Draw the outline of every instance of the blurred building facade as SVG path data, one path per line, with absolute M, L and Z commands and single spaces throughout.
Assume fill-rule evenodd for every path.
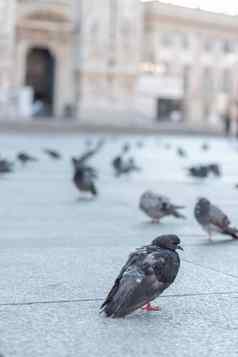
M 83 0 L 1 0 L 0 44 L 2 51 L 0 62 L 0 104 L 3 108 L 3 102 L 8 103 L 9 115 L 18 113 L 20 107 L 24 115 L 69 116 L 74 113 L 78 117 L 104 115 L 115 113 L 139 113 L 151 118 L 198 121 L 205 120 L 219 111 L 223 111 L 228 100 L 236 100 L 238 92 L 238 39 L 238 22 L 236 17 L 185 8 L 153 1 L 143 3 L 138 0 L 99 0 Z M 34 103 L 31 111 L 26 110 L 30 102 Z
M 153 77 L 153 81 L 157 76 L 157 84 L 155 88 L 159 88 L 159 82 L 164 79 L 164 88 L 169 78 L 174 80 L 176 90 L 167 95 L 166 92 L 159 97 L 163 100 L 161 109 L 156 102 L 156 89 L 147 99 L 145 106 L 147 112 L 159 114 L 168 111 L 170 106 L 181 107 L 186 120 L 195 121 L 207 120 L 212 116 L 224 111 L 229 101 L 238 100 L 238 42 L 237 38 L 238 28 L 238 17 L 202 11 L 198 9 L 191 9 L 153 1 L 144 4 L 144 21 L 142 67 L 141 69 L 145 77 Z M 169 96 L 171 103 L 165 103 Z

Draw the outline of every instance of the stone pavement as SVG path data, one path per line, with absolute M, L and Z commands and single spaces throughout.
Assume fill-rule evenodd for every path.
M 100 112 L 89 115 L 85 117 L 81 117 L 77 119 L 69 118 L 59 118 L 55 117 L 49 118 L 21 119 L 23 118 L 7 119 L 0 118 L 0 133 L 21 133 L 25 134 L 42 133 L 60 134 L 91 133 L 105 133 L 109 134 L 113 132 L 119 134 L 160 135 L 168 134 L 177 135 L 196 135 L 217 136 L 219 137 L 224 135 L 221 121 L 217 121 L 216 123 L 210 123 L 206 120 L 201 122 L 193 120 L 187 122 L 185 121 L 180 123 L 161 121 L 146 117 L 136 113 L 119 113 L 111 112 L 106 115 Z
M 205 139 L 211 144 L 211 151 L 205 153 L 199 149 L 204 138 L 174 137 L 143 137 L 145 145 L 142 149 L 136 147 L 137 137 L 128 137 L 139 165 L 144 169 L 141 173 L 117 179 L 112 174 L 110 162 L 126 138 L 107 135 L 106 144 L 99 155 L 91 161 L 100 171 L 99 185 L 100 197 L 93 201 L 79 200 L 77 192 L 71 182 L 71 168 L 69 158 L 74 154 L 80 154 L 85 146 L 85 139 L 97 140 L 95 136 L 40 135 L 32 136 L 16 135 L 0 135 L 1 155 L 13 158 L 18 150 L 25 150 L 39 157 L 40 161 L 24 167 L 17 165 L 14 173 L 0 178 L 1 216 L 0 235 L 0 351 L 6 357 L 92 357 L 99 356 L 106 357 L 179 356 L 200 356 L 238 356 L 238 265 L 237 260 L 238 242 L 218 236 L 211 245 L 193 217 L 193 208 L 196 198 L 204 195 L 224 208 L 238 227 L 237 199 L 238 193 L 233 187 L 237 181 L 238 167 L 238 152 L 236 144 L 220 139 Z M 122 320 L 107 319 L 98 313 L 100 304 L 130 252 L 136 248 L 151 241 L 156 236 L 165 233 L 175 233 L 180 236 L 185 250 L 181 255 L 182 260 L 181 269 L 175 283 L 157 300 L 162 309 L 159 313 L 146 314 L 140 311 Z M 143 190 L 148 188 L 172 196 L 175 202 L 186 204 L 187 221 L 166 219 L 159 225 L 150 224 L 147 218 L 138 210 L 138 199 Z M 192 163 L 209 162 L 215 160 L 222 164 L 224 176 L 220 179 L 210 179 L 204 182 L 195 181 L 185 175 L 185 167 Z M 41 152 L 42 147 L 58 148 L 64 155 L 63 161 L 52 161 Z M 189 150 L 189 159 L 179 159 L 175 153 L 177 145 L 182 145 Z M 165 151 L 164 144 L 169 141 L 173 147 Z

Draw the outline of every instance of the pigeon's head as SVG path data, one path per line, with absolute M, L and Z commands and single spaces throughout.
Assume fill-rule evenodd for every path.
M 155 194 L 150 190 L 148 190 L 144 192 L 142 196 L 144 199 L 149 199 L 154 198 Z
M 208 215 L 210 210 L 210 201 L 205 198 L 199 198 L 195 206 L 194 211 L 195 218 L 201 223 L 201 220 L 205 219 Z
M 178 249 L 183 250 L 183 249 L 180 245 L 180 240 L 178 236 L 174 235 L 164 235 L 158 237 L 152 241 L 152 245 L 158 246 L 158 247 L 175 251 L 176 250 Z
M 199 206 L 201 210 L 202 209 L 203 211 L 208 209 L 210 207 L 210 203 L 209 200 L 203 197 L 199 198 L 198 197 L 197 206 Z

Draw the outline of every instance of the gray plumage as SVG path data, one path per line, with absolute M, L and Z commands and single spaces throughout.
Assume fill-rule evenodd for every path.
M 23 165 L 29 162 L 36 162 L 39 160 L 36 157 L 32 156 L 25 152 L 21 152 L 17 154 L 17 160 L 21 162 Z
M 210 239 L 214 232 L 232 236 L 234 239 L 238 239 L 238 230 L 230 226 L 231 223 L 228 217 L 221 209 L 214 205 L 208 200 L 205 198 L 200 198 L 195 206 L 194 213 L 195 217 L 197 221 L 208 234 Z
M 180 258 L 176 251 L 178 249 L 182 249 L 180 246 L 180 239 L 174 235 L 170 235 L 166 236 L 161 236 L 157 238 L 149 245 L 136 250 L 136 251 L 129 256 L 128 260 L 121 270 L 121 271 L 107 297 L 101 307 L 101 311 L 104 311 L 107 317 L 119 318 L 124 317 L 147 304 L 155 299 L 174 282 L 180 267 Z
M 13 163 L 5 159 L 0 159 L 0 174 L 4 174 L 13 172 Z
M 127 175 L 133 172 L 137 172 L 141 170 L 140 169 L 136 164 L 134 159 L 132 158 L 125 159 L 123 156 L 124 155 L 120 155 L 116 157 L 115 157 L 112 162 L 112 165 L 115 172 L 115 175 L 118 177 L 122 175 Z
M 51 158 L 55 160 L 59 160 L 63 157 L 62 156 L 58 151 L 46 148 L 46 149 L 43 150 L 45 154 L 46 154 Z
M 95 184 L 96 174 L 96 173 L 93 168 L 85 166 L 75 168 L 74 176 L 73 177 L 73 181 L 78 190 L 82 192 L 88 192 L 92 194 L 93 196 L 97 196 L 98 192 Z
M 184 206 L 179 206 L 171 203 L 171 202 L 168 197 L 154 193 L 151 191 L 147 191 L 142 194 L 142 195 L 140 199 L 139 206 L 139 208 L 151 218 L 154 220 L 158 221 L 162 218 L 168 216 L 172 216 L 178 218 L 185 218 L 185 216 L 181 214 L 178 210 L 184 208 Z

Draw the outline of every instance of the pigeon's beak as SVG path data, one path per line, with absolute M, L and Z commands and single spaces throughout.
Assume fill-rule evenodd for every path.
M 178 244 L 177 249 L 180 250 L 184 251 L 183 247 L 179 245 Z

